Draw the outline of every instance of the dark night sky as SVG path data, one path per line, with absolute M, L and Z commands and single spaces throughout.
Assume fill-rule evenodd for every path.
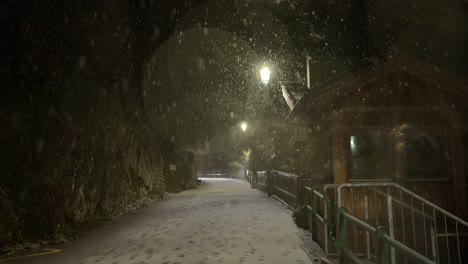
M 46 87 L 83 72 L 82 68 L 90 69 L 88 73 L 106 80 L 112 88 L 117 83 L 140 100 L 150 112 L 158 108 L 157 115 L 149 115 L 150 120 L 180 116 L 214 127 L 224 127 L 254 115 L 254 111 L 246 107 L 258 92 L 258 69 L 264 63 L 272 67 L 272 80 L 305 81 L 305 54 L 312 56 L 311 74 L 313 83 L 319 83 L 366 64 L 374 63 L 403 54 L 416 57 L 465 77 L 468 71 L 468 56 L 464 48 L 468 45 L 467 8 L 461 1 L 435 2 L 431 4 L 418 0 L 406 2 L 373 0 L 374 1 L 354 0 L 346 4 L 332 1 L 290 1 L 272 0 L 230 1 L 226 0 L 178 1 L 121 0 L 113 3 L 84 1 L 50 1 L 6 1 L 1 4 L 2 40 L 0 44 L 1 57 L 6 58 L 1 71 L 12 84 L 11 92 L 22 99 L 21 88 L 37 94 L 37 86 Z M 272 102 L 281 102 L 281 97 L 275 89 L 269 91 L 275 94 Z M 61 101 L 59 94 L 55 99 L 49 96 L 45 98 L 50 101 Z M 177 118 L 176 128 L 185 118 Z

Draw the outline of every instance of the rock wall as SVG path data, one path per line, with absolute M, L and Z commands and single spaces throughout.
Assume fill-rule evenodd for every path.
M 196 188 L 197 182 L 196 169 L 194 163 L 195 155 L 193 151 L 189 150 L 179 150 L 179 151 L 170 153 L 170 154 L 165 156 L 165 165 L 163 169 L 164 176 L 166 189 L 169 192 L 179 192 L 187 189 Z
M 43 117 L 42 126 L 35 126 L 29 118 L 6 128 L 7 134 L 3 142 L 1 171 L 7 175 L 2 180 L 2 193 L 14 206 L 13 211 L 17 221 L 6 225 L 10 231 L 14 227 L 10 238 L 17 239 L 26 234 L 30 238 L 47 237 L 55 232 L 59 232 L 60 224 L 81 224 L 108 217 L 127 205 L 150 196 L 162 196 L 165 192 L 162 171 L 162 159 L 157 140 L 143 122 L 138 119 L 128 119 L 123 110 L 132 106 L 123 107 L 116 96 L 108 95 L 104 96 L 97 91 L 92 97 L 96 102 L 80 101 L 75 96 L 67 106 L 75 106 L 76 110 L 64 110 L 58 111 L 51 107 L 47 115 Z M 34 113 L 24 112 L 20 116 L 30 116 Z M 80 111 L 85 104 L 88 111 Z
M 152 35 L 141 26 L 141 12 L 132 1 L 58 1 L 47 0 L 40 3 L 31 3 L 27 1 L 7 1 L 1 4 L 0 30 L 3 34 L 0 49 L 2 60 L 0 71 L 2 82 L 0 102 L 0 249 L 7 244 L 38 239 L 54 240 L 57 236 L 110 217 L 151 197 L 163 197 L 165 190 L 163 172 L 164 156 L 160 146 L 164 139 L 147 119 L 141 97 L 141 79 L 145 57 L 148 53 Z

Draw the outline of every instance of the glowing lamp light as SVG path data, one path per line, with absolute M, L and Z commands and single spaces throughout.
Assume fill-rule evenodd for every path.
M 241 126 L 242 131 L 245 132 L 247 128 L 247 124 L 246 123 L 242 123 Z
M 270 71 L 267 67 L 263 67 L 260 71 L 260 75 L 262 83 L 266 85 L 267 85 L 270 79 Z

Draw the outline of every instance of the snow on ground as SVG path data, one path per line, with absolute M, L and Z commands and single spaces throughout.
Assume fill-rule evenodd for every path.
M 301 238 L 301 232 L 294 223 L 290 211 L 275 200 L 253 189 L 246 182 L 230 179 L 211 179 L 202 179 L 201 185 L 196 189 L 169 195 L 167 199 L 150 203 L 148 207 L 137 211 L 133 214 L 116 219 L 115 223 L 107 225 L 78 240 L 60 247 L 61 253 L 19 260 L 13 263 L 50 263 L 109 264 L 192 263 L 196 264 L 213 263 L 235 263 L 239 264 L 256 263 L 282 264 L 287 263 L 314 263 L 304 250 L 305 245 Z

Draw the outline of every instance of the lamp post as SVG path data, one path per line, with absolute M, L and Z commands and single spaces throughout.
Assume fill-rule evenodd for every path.
M 310 71 L 310 62 L 311 58 L 308 54 L 306 57 L 306 65 L 307 87 L 309 89 L 311 88 Z
M 242 140 L 242 151 L 244 155 L 243 157 L 244 159 L 243 166 L 244 164 L 244 178 L 248 176 L 248 173 L 247 173 L 249 165 L 249 159 L 250 151 L 247 146 L 246 141 L 246 134 L 247 124 L 246 122 L 242 122 L 240 126 L 241 130 L 243 131 Z

